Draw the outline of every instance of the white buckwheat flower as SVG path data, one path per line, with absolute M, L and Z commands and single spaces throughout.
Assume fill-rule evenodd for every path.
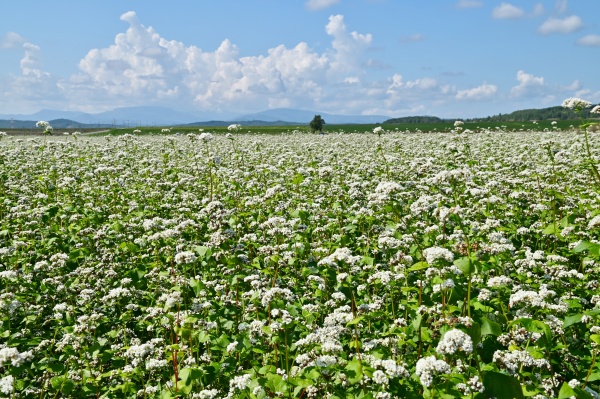
M 472 340 L 469 335 L 458 329 L 454 329 L 445 333 L 442 339 L 437 346 L 436 350 L 439 354 L 446 355 L 450 355 L 456 353 L 457 351 L 461 351 L 467 354 L 473 352 L 473 344 Z
M 416 372 L 417 376 L 419 376 L 421 383 L 424 387 L 430 387 L 436 374 L 450 374 L 450 367 L 445 361 L 436 359 L 436 356 L 429 356 L 429 357 L 418 359 L 416 366 Z
M 562 106 L 566 108 L 573 109 L 582 109 L 591 106 L 591 103 L 587 101 L 583 100 L 579 98 L 572 97 L 567 99 L 563 101 Z
M 431 248 L 426 248 L 423 252 L 426 262 L 431 265 L 435 263 L 438 260 L 443 260 L 448 262 L 452 262 L 454 260 L 454 256 L 451 251 L 447 249 L 439 247 L 429 247 Z

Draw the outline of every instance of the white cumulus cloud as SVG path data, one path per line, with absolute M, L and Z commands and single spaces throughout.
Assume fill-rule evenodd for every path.
M 24 37 L 14 32 L 8 32 L 2 37 L 0 37 L 0 49 L 17 49 L 22 47 L 28 41 Z
M 369 46 L 372 41 L 372 36 L 369 34 L 360 34 L 355 31 L 350 33 L 348 32 L 344 23 L 344 19 L 342 15 L 329 16 L 329 22 L 326 27 L 327 34 L 333 37 L 332 46 L 332 68 L 342 71 L 355 68 L 361 63 L 358 56 Z
M 580 45 L 587 46 L 596 47 L 600 47 L 600 35 L 596 34 L 590 34 L 577 39 L 576 43 Z
M 497 90 L 497 86 L 492 84 L 485 84 L 469 89 L 457 91 L 455 98 L 459 100 L 479 100 L 486 99 L 492 97 L 496 94 Z
M 509 3 L 502 2 L 500 5 L 493 9 L 492 14 L 493 19 L 514 19 L 521 18 L 525 16 L 525 12 L 520 8 L 516 6 Z
M 421 78 L 413 80 L 405 81 L 404 80 L 402 75 L 396 73 L 389 79 L 389 83 L 386 90 L 387 94 L 391 96 L 391 98 L 419 98 L 419 97 L 432 95 L 436 91 L 442 92 L 439 89 L 439 85 L 436 79 L 428 77 Z
M 542 77 L 535 76 L 527 73 L 520 69 L 517 73 L 517 77 L 518 85 L 511 88 L 511 95 L 514 97 L 522 97 L 532 95 L 540 95 L 546 86 L 545 79 Z
M 23 75 L 33 75 L 37 77 L 41 77 L 42 73 L 41 69 L 42 67 L 42 59 L 39 46 L 29 43 L 25 43 L 23 45 L 24 53 L 24 57 L 20 60 L 20 65 Z
M 275 106 L 308 106 L 327 101 L 340 93 L 325 89 L 328 85 L 345 84 L 357 85 L 363 72 L 362 56 L 372 41 L 371 35 L 348 31 L 342 15 L 334 15 L 330 17 L 325 29 L 331 40 L 331 47 L 323 53 L 314 52 L 304 41 L 291 48 L 282 45 L 272 48 L 264 55 L 242 57 L 237 46 L 226 38 L 215 51 L 205 51 L 195 46 L 164 38 L 151 27 L 146 27 L 139 21 L 135 12 L 127 12 L 120 17 L 130 25 L 126 31 L 117 35 L 113 44 L 105 48 L 91 50 L 79 63 L 80 73 L 72 78 L 63 87 L 75 97 L 88 98 L 93 91 L 97 99 L 106 98 L 112 107 L 117 106 L 147 103 L 149 99 L 159 102 L 186 102 L 201 110 L 223 112 L 241 112 Z
M 573 15 L 563 18 L 558 18 L 552 17 L 548 18 L 545 22 L 540 25 L 538 29 L 538 33 L 545 35 L 556 33 L 561 33 L 565 34 L 575 32 L 583 27 L 583 23 L 580 17 L 575 15 Z

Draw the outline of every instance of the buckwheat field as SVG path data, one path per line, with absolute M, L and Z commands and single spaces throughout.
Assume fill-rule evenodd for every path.
M 354 133 L 256 135 L 244 133 L 100 137 L 76 136 L 0 137 L 0 393 L 9 398 L 378 398 L 598 398 L 600 375 L 598 353 L 600 341 L 600 188 L 595 155 L 600 150 L 596 134 L 583 129 L 544 131 L 465 131 L 459 122 L 451 133 L 364 132 Z

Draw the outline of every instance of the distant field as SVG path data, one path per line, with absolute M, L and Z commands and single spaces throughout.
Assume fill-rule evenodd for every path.
M 5 132 L 10 135 L 16 135 L 27 136 L 42 135 L 42 130 L 38 128 L 18 128 L 14 129 L 6 128 L 0 128 L 0 132 L 1 131 Z M 72 128 L 65 129 L 55 129 L 54 135 L 61 135 L 66 132 L 71 134 L 77 131 L 81 133 L 87 133 L 104 130 L 105 129 L 99 128 L 78 129 Z
M 416 124 L 413 123 L 395 124 L 325 124 L 324 133 L 352 133 L 371 132 L 377 126 L 383 126 L 387 131 L 434 132 L 443 132 L 450 131 L 453 127 L 453 122 L 444 122 L 440 123 Z M 579 125 L 579 121 L 571 120 L 562 120 L 553 125 L 552 121 L 528 122 L 465 122 L 464 128 L 474 131 L 502 129 L 504 131 L 525 131 L 529 130 L 542 131 L 546 129 L 551 130 L 555 128 L 563 130 Z M 237 134 L 251 133 L 256 134 L 273 134 L 290 133 L 297 131 L 311 133 L 310 129 L 308 125 L 288 126 L 250 126 L 246 127 L 242 125 Z M 165 134 L 164 127 L 131 127 L 127 128 L 112 129 L 101 135 L 139 134 L 144 135 Z M 204 132 L 220 133 L 228 133 L 227 127 L 201 126 L 192 127 L 187 126 L 170 128 L 170 134 L 178 134 L 199 133 L 201 128 Z M 134 133 L 136 129 L 141 132 Z
M 76 131 L 93 135 L 93 132 L 99 132 L 98 135 L 115 135 L 130 134 L 143 135 L 200 133 L 202 131 L 214 133 L 228 133 L 227 126 L 198 126 L 168 127 L 139 127 L 119 128 L 107 130 L 100 128 L 76 129 L 55 129 L 54 135 L 61 135 L 66 132 L 71 134 Z M 323 133 L 354 133 L 371 132 L 377 126 L 383 126 L 387 131 L 434 132 L 447 132 L 453 129 L 453 122 L 442 122 L 438 123 L 367 124 L 325 124 Z M 579 125 L 579 120 L 558 120 L 554 125 L 552 121 L 529 122 L 465 122 L 463 128 L 476 132 L 484 130 L 523 131 L 542 131 L 546 129 L 551 130 L 555 129 L 566 130 Z M 280 134 L 291 133 L 295 131 L 312 133 L 307 123 L 306 125 L 270 126 L 242 126 L 236 134 Z M 42 135 L 42 130 L 34 128 L 28 129 L 0 129 L 11 135 Z M 168 128 L 170 132 L 162 132 Z

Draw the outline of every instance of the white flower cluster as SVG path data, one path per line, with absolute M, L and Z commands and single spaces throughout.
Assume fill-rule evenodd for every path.
M 126 298 L 131 296 L 131 293 L 129 289 L 121 287 L 117 287 L 110 290 L 108 294 L 103 297 L 102 296 L 102 301 L 105 302 L 114 302 L 114 301 L 119 299 L 120 298 Z
M 498 288 L 504 286 L 506 286 L 512 284 L 512 279 L 509 277 L 503 275 L 501 276 L 497 276 L 489 278 L 487 282 L 487 286 L 490 288 Z
M 32 351 L 20 352 L 15 348 L 11 347 L 4 347 L 0 349 L 0 367 L 2 367 L 6 364 L 10 362 L 11 366 L 18 367 L 24 363 L 33 359 L 33 355 Z
M 568 304 L 562 302 L 554 303 L 548 301 L 548 299 L 556 296 L 556 292 L 548 289 L 546 285 L 542 283 L 539 292 L 528 290 L 519 290 L 511 294 L 509 301 L 509 307 L 511 308 L 520 306 L 524 308 L 533 308 L 548 309 L 561 314 L 568 311 Z
M 407 378 L 411 375 L 404 366 L 397 364 L 395 360 L 391 359 L 384 359 L 386 360 L 379 359 L 375 359 L 371 362 L 371 366 L 378 369 L 383 369 L 386 375 L 390 378 L 394 378 L 401 377 Z
M 231 132 L 238 132 L 239 130 L 242 126 L 239 124 L 230 124 L 227 129 Z
M 207 389 L 203 390 L 198 393 L 193 393 L 192 396 L 193 399 L 213 399 L 219 394 L 218 390 L 214 389 Z
M 597 215 L 588 222 L 587 228 L 591 230 L 600 226 L 600 215 Z
M 432 385 L 434 377 L 438 374 L 450 374 L 450 366 L 443 360 L 439 360 L 433 355 L 418 360 L 416 366 L 416 372 L 417 376 L 419 376 L 421 383 L 424 387 L 429 387 Z
M 477 392 L 481 393 L 484 392 L 485 388 L 482 382 L 480 381 L 478 376 L 474 376 L 468 380 L 467 384 L 461 383 L 457 384 L 455 388 L 465 395 L 472 396 L 472 393 Z
M 533 358 L 529 352 L 517 350 L 511 351 L 505 351 L 497 350 L 493 356 L 493 361 L 501 367 L 506 368 L 511 373 L 516 373 L 518 368 L 522 365 L 526 367 L 543 368 L 550 370 L 550 364 L 548 360 L 542 358 L 538 359 Z
M 44 129 L 43 133 L 46 134 L 50 134 L 53 132 L 53 128 L 48 121 L 39 121 L 36 123 L 36 127 Z
M 473 343 L 471 337 L 467 334 L 462 331 L 457 329 L 453 329 L 445 333 L 443 337 L 438 344 L 436 350 L 438 354 L 445 355 L 450 355 L 454 354 L 459 351 L 469 354 L 473 351 Z
M 175 255 L 174 260 L 176 264 L 192 264 L 197 258 L 197 257 L 194 252 L 190 251 L 182 251 L 184 252 L 180 252 Z
M 206 132 L 202 132 L 198 137 L 201 141 L 207 142 L 213 139 L 215 137 L 210 133 Z
M 438 247 L 429 247 L 424 250 L 423 253 L 426 261 L 429 265 L 433 265 L 438 261 L 452 262 L 454 260 L 454 256 L 452 252 L 446 248 Z
M 273 300 L 277 297 L 279 297 L 291 302 L 296 298 L 290 289 L 286 288 L 273 287 L 263 293 L 261 300 L 262 305 L 266 308 L 271 302 Z
M 369 194 L 368 198 L 370 205 L 382 205 L 391 200 L 402 190 L 402 186 L 396 182 L 382 181 L 384 182 L 379 182 L 373 193 Z
M 332 254 L 327 256 L 318 262 L 319 266 L 325 265 L 330 266 L 336 266 L 337 262 L 341 262 L 345 263 L 349 265 L 354 265 L 358 263 L 362 259 L 361 256 L 353 256 L 351 250 L 345 247 L 340 247 L 335 250 Z
M 251 380 L 251 375 L 249 374 L 242 374 L 244 375 L 235 376 L 230 382 L 230 392 L 228 393 L 232 394 L 236 390 L 243 390 L 247 388 Z
M 125 357 L 131 360 L 131 364 L 134 368 L 142 364 L 146 358 L 150 356 L 161 352 L 162 349 L 156 346 L 164 341 L 160 338 L 156 338 L 142 344 L 134 344 L 129 347 L 125 352 Z M 150 367 L 159 366 L 154 363 L 150 363 Z
M 14 390 L 14 378 L 11 374 L 0 379 L 0 393 L 7 395 L 10 397 Z
M 571 109 L 581 109 L 586 108 L 591 106 L 591 103 L 587 101 L 574 97 L 570 97 L 572 98 L 568 98 L 563 101 L 562 106 L 563 107 Z

